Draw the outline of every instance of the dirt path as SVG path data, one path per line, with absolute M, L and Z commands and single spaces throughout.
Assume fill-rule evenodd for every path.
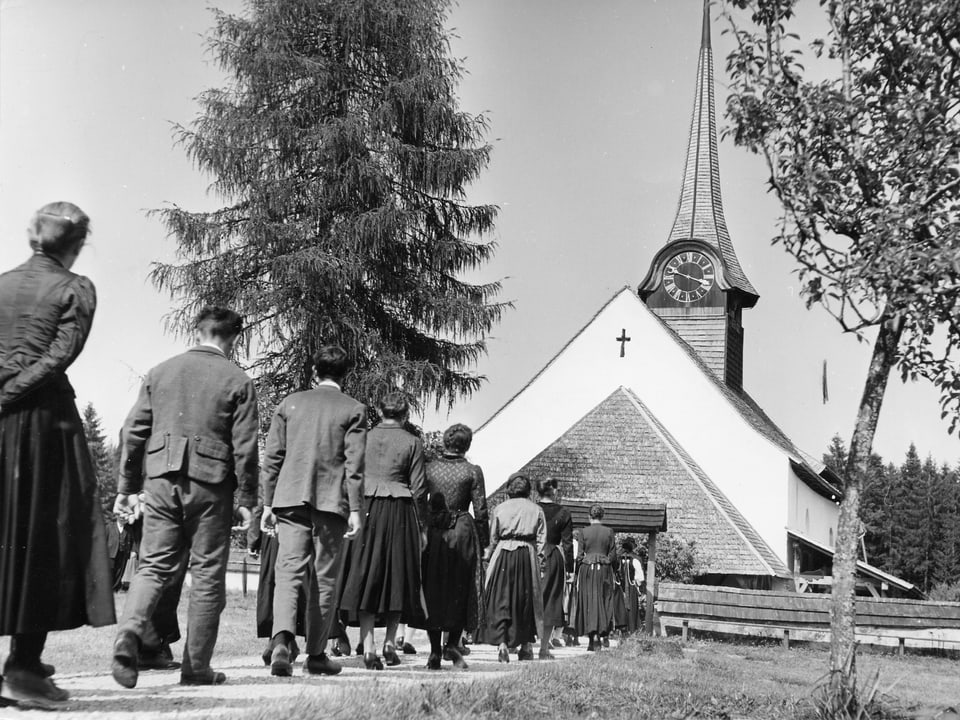
M 52 719 L 125 720 L 135 716 L 139 720 L 187 720 L 204 717 L 232 717 L 259 704 L 268 705 L 275 699 L 288 699 L 303 694 L 333 693 L 348 684 L 374 680 L 379 683 L 420 684 L 453 680 L 466 682 L 500 677 L 516 671 L 528 663 L 518 663 L 514 654 L 509 664 L 499 664 L 494 646 L 472 646 L 472 652 L 466 659 L 470 666 L 467 670 L 456 670 L 446 661 L 441 671 L 428 671 L 425 667 L 427 656 L 423 651 L 416 655 L 401 656 L 402 664 L 377 673 L 365 670 L 360 657 L 345 659 L 343 673 L 333 677 L 307 677 L 302 674 L 300 661 L 296 664 L 294 678 L 274 678 L 256 656 L 217 657 L 216 668 L 227 674 L 227 684 L 215 687 L 182 687 L 178 684 L 179 670 L 141 673 L 137 688 L 126 690 L 117 685 L 109 674 L 94 672 L 57 675 L 58 685 L 71 692 L 71 699 L 60 712 L 0 708 L 0 718 L 14 720 Z M 554 649 L 558 660 L 584 654 L 585 647 Z

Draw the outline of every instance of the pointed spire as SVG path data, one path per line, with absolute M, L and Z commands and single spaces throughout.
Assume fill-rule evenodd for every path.
M 713 59 L 711 46 L 709 0 L 704 0 L 702 33 L 697 75 L 695 98 L 684 174 L 677 214 L 667 244 L 694 238 L 708 243 L 718 250 L 726 267 L 726 276 L 732 286 L 754 297 L 747 305 L 752 305 L 758 295 L 743 272 L 729 236 L 723 213 L 720 185 L 714 91 Z

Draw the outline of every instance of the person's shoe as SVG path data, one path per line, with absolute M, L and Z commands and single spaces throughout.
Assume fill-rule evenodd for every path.
M 538 654 L 539 660 L 555 660 L 556 656 L 548 649 L 541 648 Z
M 121 631 L 115 640 L 111 668 L 113 678 L 121 686 L 129 689 L 137 686 L 138 674 L 140 639 L 136 634 L 130 631 Z
M 580 645 L 579 639 L 578 637 L 568 633 L 564 633 L 563 636 L 566 646 L 571 647 Z
M 602 639 L 602 647 L 607 648 L 611 647 L 610 646 L 610 641 L 608 636 L 604 636 Z
M 351 653 L 351 648 L 348 641 L 343 639 L 337 639 L 332 644 L 330 654 L 336 657 L 349 657 Z
M 364 647 L 362 641 L 355 647 L 355 654 L 359 656 L 365 655 L 364 651 Z
M 529 661 L 534 659 L 534 654 L 532 649 L 522 648 L 518 651 L 518 661 Z
M 331 660 L 325 653 L 315 655 L 308 655 L 306 662 L 304 664 L 304 673 L 310 675 L 335 675 L 340 673 L 342 669 L 341 665 Z
M 52 677 L 55 673 L 55 667 L 51 664 L 43 663 L 41 662 L 37 664 L 36 669 L 42 677 Z M 10 669 L 15 666 L 11 664 L 9 656 L 3 667 L 3 672 L 4 674 Z
M 286 644 L 281 641 L 275 644 L 271 653 L 271 659 L 270 663 L 271 675 L 281 677 L 290 677 L 292 674 L 292 663 L 290 657 L 290 651 Z
M 176 669 L 180 667 L 181 663 L 174 660 L 171 648 L 166 641 L 161 641 L 160 647 L 153 649 L 143 649 L 138 658 L 138 670 L 169 669 Z
M 367 670 L 378 670 L 376 671 L 384 670 L 384 666 L 379 656 L 375 654 L 364 654 L 363 659 L 364 665 Z
M 181 674 L 179 684 L 188 686 L 220 685 L 226 683 L 226 675 L 222 672 L 210 670 L 208 673 L 196 675 L 189 675 Z
M 70 696 L 68 692 L 56 686 L 51 679 L 40 674 L 19 668 L 10 668 L 4 677 L 5 686 L 8 697 L 21 709 L 30 709 L 53 710 L 61 709 Z
M 467 669 L 468 666 L 458 649 L 454 647 L 446 647 L 443 654 L 444 659 L 452 662 L 454 666 L 460 669 Z
M 587 647 L 587 651 L 592 652 L 596 651 L 599 644 L 600 643 L 595 643 L 594 639 L 590 639 Z
M 552 640 L 551 638 L 550 644 L 553 648 L 557 648 L 564 647 L 564 642 L 557 638 L 553 638 Z
M 465 644 L 461 643 L 457 648 L 461 655 L 465 656 L 469 655 L 471 651 L 469 646 Z
M 396 666 L 401 664 L 401 661 L 396 651 L 396 648 L 385 644 L 382 649 L 383 660 L 387 666 Z
M 510 661 L 508 649 L 505 647 L 501 647 L 498 651 L 498 662 L 503 663 L 509 663 Z
M 435 653 L 431 653 L 428 658 L 426 667 L 430 670 L 441 670 L 441 656 Z
M 401 638 L 397 642 L 397 646 L 403 654 L 408 655 L 413 655 L 417 654 L 416 648 L 410 643 Z

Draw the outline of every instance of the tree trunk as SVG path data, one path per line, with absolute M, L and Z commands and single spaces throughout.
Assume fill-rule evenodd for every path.
M 845 469 L 845 490 L 841 504 L 832 573 L 833 577 L 831 612 L 830 687 L 835 698 L 843 698 L 855 709 L 857 698 L 856 690 L 855 601 L 856 567 L 858 540 L 860 528 L 859 509 L 862 486 L 867 470 L 880 410 L 890 373 L 896 359 L 898 346 L 903 327 L 902 319 L 884 314 L 875 343 Z

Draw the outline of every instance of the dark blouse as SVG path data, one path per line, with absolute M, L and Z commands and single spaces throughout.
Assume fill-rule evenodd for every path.
M 484 477 L 480 467 L 469 462 L 462 455 L 445 455 L 430 462 L 426 465 L 426 485 L 431 496 L 442 494 L 448 510 L 453 513 L 466 512 L 472 503 L 474 520 L 482 548 L 487 545 L 489 537 L 488 514 Z
M 615 534 L 611 528 L 597 523 L 592 523 L 581 530 L 582 543 L 579 549 L 579 559 L 582 563 L 589 564 L 596 563 L 616 565 L 616 549 Z
M 572 518 L 569 510 L 557 503 L 551 502 L 540 502 L 539 504 L 544 513 L 547 527 L 547 544 L 561 546 L 564 557 L 564 565 L 566 572 L 573 572 L 574 565 L 573 548 L 573 529 Z
M 42 254 L 35 254 L 26 263 L 0 276 L 0 407 L 13 403 L 44 387 L 73 396 L 74 392 L 67 379 L 65 372 L 82 350 L 90 330 L 96 306 L 96 292 L 90 280 L 67 270 L 57 260 Z

